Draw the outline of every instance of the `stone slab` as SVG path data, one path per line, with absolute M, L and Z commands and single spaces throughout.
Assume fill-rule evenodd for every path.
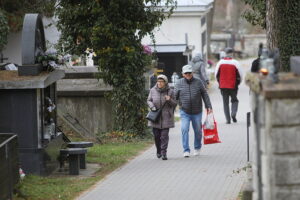
M 292 99 L 272 100 L 271 105 L 272 103 L 270 110 L 267 111 L 271 113 L 270 114 L 271 122 L 273 126 L 284 125 L 284 126 L 295 125 L 300 125 L 300 98 L 298 99 Z
M 45 72 L 45 71 L 36 76 L 19 76 L 17 71 L 7 71 L 3 70 L 5 71 L 0 71 L 0 89 L 30 89 L 41 88 L 45 88 L 58 80 L 63 78 L 65 74 L 63 70 L 55 70 L 51 72 Z
M 279 73 L 279 83 L 275 84 L 274 84 L 269 80 L 267 76 L 263 76 L 257 73 L 252 73 L 248 72 L 245 79 L 246 83 L 251 89 L 253 91 L 257 93 L 261 93 L 264 97 L 268 99 L 285 98 L 300 98 L 300 76 L 296 76 L 295 74 L 291 73 Z
M 275 169 L 274 177 L 274 181 L 275 185 L 279 186 L 290 185 L 300 185 L 300 157 L 289 155 L 281 156 L 283 155 L 274 155 L 276 156 L 272 156 L 271 161 L 274 165 L 273 165 Z

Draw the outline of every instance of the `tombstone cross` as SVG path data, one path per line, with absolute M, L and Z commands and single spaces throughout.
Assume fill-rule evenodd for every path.
M 42 66 L 35 61 L 37 61 L 37 57 L 45 54 L 46 48 L 44 30 L 44 28 L 41 15 L 37 14 L 26 14 L 24 18 L 22 34 L 22 64 L 19 68 L 19 75 L 38 75 L 42 70 Z

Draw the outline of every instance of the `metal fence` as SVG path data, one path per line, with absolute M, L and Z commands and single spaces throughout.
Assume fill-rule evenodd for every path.
M 0 199 L 3 200 L 10 200 L 12 199 L 14 186 L 18 183 L 20 177 L 19 174 L 19 167 L 18 146 L 17 135 L 5 133 L 0 133 Z

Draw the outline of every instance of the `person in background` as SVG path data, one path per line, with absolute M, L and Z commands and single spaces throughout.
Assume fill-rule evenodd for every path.
M 155 73 L 152 73 L 150 77 L 149 76 L 150 80 L 150 89 L 154 87 L 155 86 L 157 81 L 157 77 Z
M 183 154 L 184 157 L 190 157 L 189 136 L 189 132 L 190 122 L 192 122 L 194 133 L 194 155 L 196 156 L 200 155 L 200 151 L 202 146 L 201 142 L 202 140 L 202 100 L 203 100 L 208 113 L 212 112 L 211 102 L 204 84 L 200 79 L 193 77 L 193 68 L 189 65 L 185 65 L 182 69 L 183 78 L 178 81 L 175 88 L 175 96 L 178 101 L 180 109 L 181 127 L 182 136 Z
M 176 72 L 173 72 L 173 74 L 171 78 L 172 82 L 175 88 L 175 85 L 179 79 L 179 77 Z
M 263 45 L 261 42 L 259 45 L 258 56 L 252 63 L 251 68 L 251 72 L 258 73 L 260 68 L 260 57 L 262 53 Z
M 162 157 L 162 160 L 167 160 L 167 151 L 169 139 L 169 129 L 174 127 L 174 110 L 177 104 L 174 93 L 173 89 L 170 88 L 168 84 L 168 78 L 162 74 L 157 76 L 157 82 L 155 86 L 151 88 L 147 99 L 147 103 L 151 110 L 154 111 L 161 108 L 166 101 L 159 119 L 157 122 L 149 122 L 152 128 L 155 142 L 157 159 Z
M 233 122 L 237 122 L 236 116 L 238 108 L 238 98 L 237 100 L 238 86 L 242 80 L 242 74 L 240 68 L 240 64 L 237 60 L 233 59 L 233 49 L 231 48 L 227 48 L 226 51 L 226 56 L 217 63 L 215 72 L 215 76 L 219 84 L 219 88 L 220 88 L 223 99 L 224 112 L 225 114 L 226 119 L 226 123 L 229 124 L 231 123 L 231 117 Z M 230 116 L 229 101 L 229 96 L 231 99 L 231 114 Z
M 206 65 L 203 59 L 203 57 L 201 53 L 197 53 L 192 59 L 189 65 L 191 65 L 193 70 L 193 74 L 194 78 L 197 78 L 201 80 L 204 84 L 207 89 L 208 83 L 209 85 L 209 80 L 207 76 L 206 69 Z
M 224 59 L 222 58 L 226 57 L 226 55 L 225 51 L 220 51 L 219 56 L 219 60 Z

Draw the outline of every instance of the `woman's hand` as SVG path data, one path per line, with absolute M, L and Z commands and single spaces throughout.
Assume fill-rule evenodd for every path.
M 167 95 L 165 97 L 166 101 L 169 101 L 171 97 Z

